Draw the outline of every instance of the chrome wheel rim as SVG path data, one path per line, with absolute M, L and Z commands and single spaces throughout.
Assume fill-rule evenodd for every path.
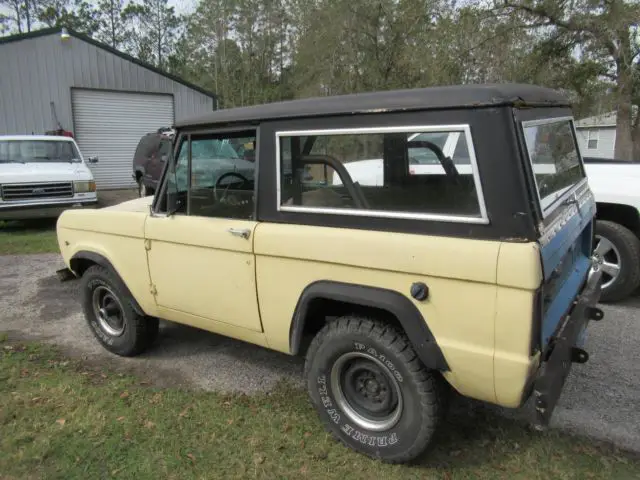
M 362 352 L 351 352 L 342 355 L 334 364 L 331 371 L 331 386 L 337 405 L 351 421 L 363 429 L 380 432 L 388 430 L 397 424 L 402 414 L 403 408 L 403 399 L 400 386 L 390 370 L 377 358 Z
M 597 234 L 595 237 L 596 242 L 593 254 L 593 259 L 594 265 L 592 271 L 602 270 L 603 275 L 601 289 L 607 288 L 617 281 L 619 277 L 621 269 L 621 256 L 619 251 L 615 245 L 608 239 Z
M 126 322 L 122 305 L 113 291 L 105 286 L 99 286 L 93 291 L 92 302 L 94 313 L 100 326 L 105 332 L 111 336 L 116 337 L 120 336 L 124 333 Z

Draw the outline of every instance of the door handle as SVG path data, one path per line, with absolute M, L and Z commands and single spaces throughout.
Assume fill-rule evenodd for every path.
M 247 239 L 249 238 L 251 231 L 250 229 L 229 228 L 227 231 L 232 234 L 232 235 L 241 237 Z

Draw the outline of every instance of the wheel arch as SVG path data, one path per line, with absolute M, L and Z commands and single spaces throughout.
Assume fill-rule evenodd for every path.
M 94 265 L 99 265 L 108 270 L 117 278 L 126 294 L 129 296 L 132 305 L 135 311 L 140 315 L 146 315 L 146 314 L 116 269 L 107 257 L 99 253 L 86 250 L 81 250 L 73 254 L 69 261 L 70 268 L 77 277 L 81 277 L 87 269 Z
M 619 224 L 627 228 L 640 238 L 640 213 L 635 207 L 626 204 L 602 202 L 597 202 L 596 207 L 597 207 L 596 220 L 608 220 Z
M 449 371 L 449 367 L 439 346 L 425 319 L 409 298 L 394 290 L 326 280 L 310 283 L 300 295 L 294 313 L 290 330 L 290 350 L 293 355 L 298 355 L 303 347 L 303 336 L 310 331 L 319 330 L 319 326 L 325 323 L 326 314 L 357 310 L 384 313 L 389 320 L 403 329 L 416 352 L 426 367 L 443 372 Z M 318 312 L 325 318 L 317 319 Z

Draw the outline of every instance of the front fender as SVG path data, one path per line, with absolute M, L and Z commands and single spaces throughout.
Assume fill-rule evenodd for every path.
M 80 250 L 73 254 L 69 261 L 69 268 L 77 277 L 81 277 L 88 265 L 94 264 L 99 265 L 108 270 L 120 281 L 120 286 L 130 298 L 133 307 L 136 312 L 141 315 L 148 315 L 141 306 L 135 296 L 131 291 L 124 280 L 121 275 L 104 253 L 97 253 L 96 251 Z

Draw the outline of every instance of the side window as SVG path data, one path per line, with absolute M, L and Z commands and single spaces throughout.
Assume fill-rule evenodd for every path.
M 167 174 L 167 202 L 170 211 L 195 216 L 242 219 L 253 219 L 254 209 L 256 178 L 255 174 L 256 166 L 253 159 L 247 161 L 245 151 L 248 147 L 255 152 L 256 136 L 254 131 L 235 134 L 215 135 L 194 135 L 182 142 L 176 160 Z
M 431 129 L 425 132 L 398 132 L 398 130 L 368 133 L 336 132 L 321 134 L 314 132 L 313 137 L 278 134 L 280 160 L 280 209 L 324 210 L 328 213 L 353 210 L 369 210 L 373 216 L 378 212 L 386 216 L 414 214 L 421 215 L 438 215 L 483 219 L 479 183 L 475 169 L 475 160 L 469 146 L 468 130 L 460 126 L 460 130 L 443 130 Z
M 147 156 L 148 144 L 148 138 L 149 137 L 145 136 L 140 139 L 134 154 L 134 158 L 137 160 L 141 160 L 146 158 Z

